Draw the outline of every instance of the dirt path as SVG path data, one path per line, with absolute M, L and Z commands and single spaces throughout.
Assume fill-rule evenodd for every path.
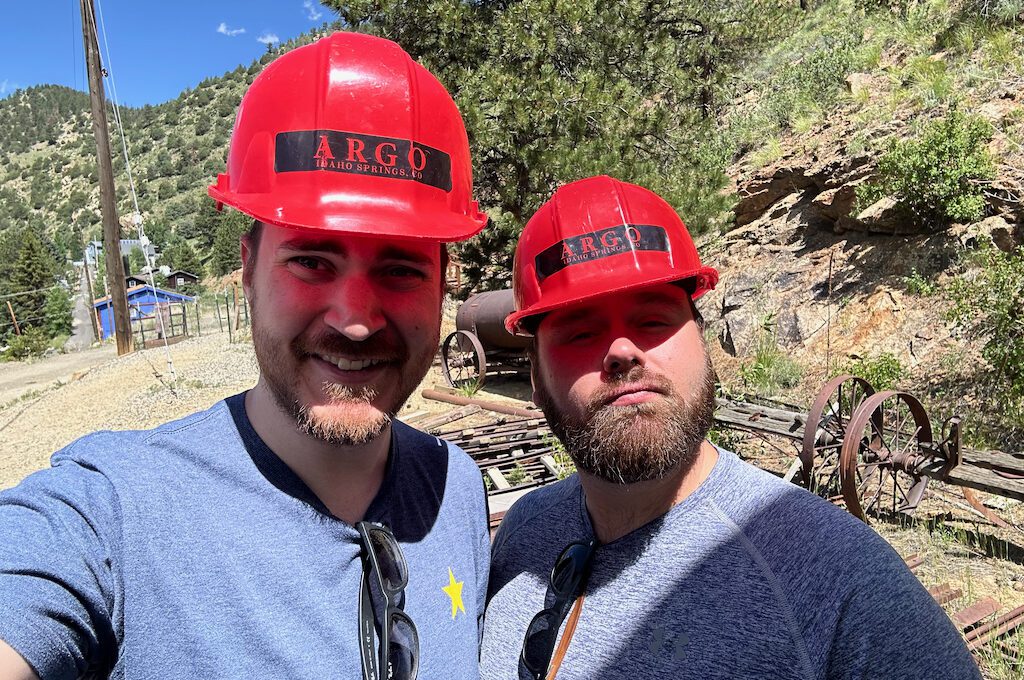
M 75 375 L 109 362 L 116 357 L 116 347 L 112 345 L 106 345 L 99 347 L 30 361 L 10 362 L 0 363 L 0 407 L 29 393 L 53 388 L 56 382 L 69 382 Z
M 72 335 L 65 345 L 66 351 L 81 351 L 89 348 L 96 339 L 92 321 L 93 310 L 92 301 L 89 297 L 85 269 L 82 268 L 78 291 L 74 300 L 72 327 Z

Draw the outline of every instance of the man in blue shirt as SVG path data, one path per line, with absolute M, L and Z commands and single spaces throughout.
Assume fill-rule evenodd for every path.
M 628 678 L 766 678 L 804 680 L 871 678 L 981 678 L 964 642 L 941 609 L 884 540 L 850 514 L 715 447 L 707 439 L 715 404 L 714 376 L 694 300 L 717 285 L 718 272 L 702 264 L 683 222 L 667 203 L 649 190 L 606 177 L 594 177 L 562 186 L 526 225 L 517 247 L 514 277 L 516 311 L 505 320 L 509 331 L 534 337 L 531 358 L 535 400 L 577 466 L 577 474 L 524 496 L 506 514 L 494 541 L 481 670 L 485 680 Z
M 0 679 L 105 677 L 204 678 L 302 677 L 425 678 L 475 677 L 489 554 L 485 497 L 478 469 L 463 451 L 391 419 L 427 372 L 438 344 L 447 242 L 470 238 L 487 222 L 473 200 L 468 144 L 460 114 L 442 84 L 392 42 L 365 35 L 338 33 L 279 57 L 257 77 L 242 100 L 231 139 L 227 170 L 210 189 L 211 197 L 254 218 L 253 229 L 242 239 L 243 283 L 252 311 L 253 340 L 261 373 L 257 385 L 204 411 L 146 432 L 95 433 L 54 454 L 52 466 L 0 495 Z

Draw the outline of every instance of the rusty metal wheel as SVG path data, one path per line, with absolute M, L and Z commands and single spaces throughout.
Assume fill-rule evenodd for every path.
M 449 385 L 455 388 L 479 389 L 484 383 L 486 376 L 486 359 L 483 347 L 476 335 L 468 331 L 457 330 L 447 336 L 442 344 L 442 365 L 445 378 Z
M 867 523 L 867 513 L 884 514 L 908 513 L 915 509 L 923 496 L 929 479 L 922 471 L 932 459 L 933 439 L 931 426 L 925 409 L 915 397 L 903 392 L 885 391 L 869 396 L 852 416 L 840 454 L 840 486 L 847 510 Z
M 830 499 L 840 494 L 838 474 L 840 452 L 852 415 L 868 397 L 874 394 L 874 390 L 866 380 L 852 375 L 839 375 L 827 383 L 818 394 L 809 412 L 800 454 L 800 478 L 803 485 L 814 493 Z

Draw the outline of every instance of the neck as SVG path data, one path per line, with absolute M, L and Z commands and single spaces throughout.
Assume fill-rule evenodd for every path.
M 335 516 L 350 524 L 360 521 L 380 488 L 386 469 L 391 437 L 390 425 L 380 436 L 365 444 L 349 446 L 327 443 L 311 437 L 299 429 L 294 419 L 278 406 L 269 388 L 261 377 L 257 385 L 247 393 L 245 401 L 246 411 L 255 431 L 267 445 L 313 492 Z
M 607 481 L 584 472 L 579 473 L 585 496 L 587 509 L 598 541 L 602 544 L 610 543 L 661 516 L 693 493 L 710 474 L 718 458 L 718 451 L 705 439 L 699 447 L 694 464 L 686 469 L 679 468 L 662 478 L 629 484 L 621 484 Z

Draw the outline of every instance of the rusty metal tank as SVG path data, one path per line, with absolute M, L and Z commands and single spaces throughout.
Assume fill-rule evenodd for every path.
M 504 327 L 504 318 L 515 309 L 512 289 L 482 292 L 470 297 L 459 307 L 456 317 L 456 329 L 468 331 L 476 335 L 485 350 L 516 350 L 525 349 L 528 345 L 528 339 L 510 334 Z

